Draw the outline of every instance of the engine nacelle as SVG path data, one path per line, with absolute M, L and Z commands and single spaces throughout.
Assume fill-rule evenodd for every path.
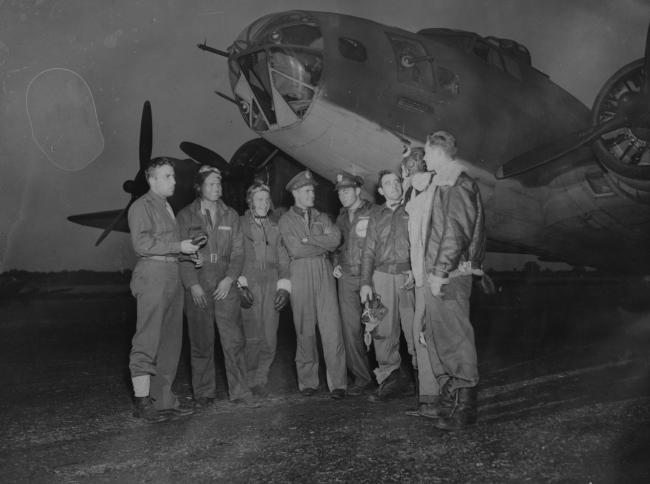
M 623 113 L 629 113 L 630 123 L 603 135 L 593 144 L 593 149 L 599 161 L 607 171 L 609 179 L 620 191 L 640 201 L 650 203 L 650 126 L 646 125 L 647 116 L 639 116 L 639 105 L 642 101 L 642 88 L 644 81 L 644 59 L 639 59 L 626 65 L 613 74 L 600 91 L 594 103 L 592 122 L 594 126 L 602 124 Z

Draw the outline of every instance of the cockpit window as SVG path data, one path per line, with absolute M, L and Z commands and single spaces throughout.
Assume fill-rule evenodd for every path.
M 273 44 L 277 44 L 301 46 L 316 49 L 323 49 L 323 40 L 320 30 L 317 26 L 308 24 L 297 24 L 274 29 L 268 32 L 266 42 Z
M 431 62 L 426 60 L 427 54 L 422 44 L 415 40 L 389 33 L 388 37 L 394 50 L 396 58 L 397 75 L 398 81 L 417 84 L 421 87 L 431 91 L 435 90 L 435 85 L 432 73 Z
M 275 114 L 273 109 L 272 96 L 268 71 L 266 67 L 266 57 L 267 55 L 265 51 L 258 51 L 253 53 L 238 57 L 239 66 L 247 80 L 266 118 L 270 124 L 275 124 Z
M 310 104 L 320 80 L 322 72 L 322 55 L 296 49 L 274 47 L 269 49 L 270 57 L 269 65 L 274 86 L 291 108 L 299 117 L 303 116 Z
M 307 12 L 291 12 L 283 15 L 269 15 L 258 20 L 243 31 L 235 42 L 229 47 L 230 59 L 230 82 L 244 118 L 256 132 L 278 129 L 292 124 L 304 117 L 318 91 L 323 72 L 323 37 L 317 22 Z

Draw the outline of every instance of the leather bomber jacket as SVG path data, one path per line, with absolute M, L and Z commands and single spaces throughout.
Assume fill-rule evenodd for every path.
M 403 204 L 398 207 L 393 211 L 384 204 L 376 208 L 371 214 L 368 225 L 364 249 L 362 255 L 360 281 L 361 285 L 372 285 L 372 277 L 376 267 L 387 265 L 394 265 L 407 266 L 410 270 L 410 247 L 408 229 L 408 215 Z
M 345 272 L 355 276 L 360 274 L 361 260 L 370 216 L 376 208 L 375 204 L 369 201 L 362 199 L 360 206 L 355 210 L 352 222 L 349 219 L 349 209 L 342 208 L 336 222 L 342 234 L 342 243 L 334 254 L 333 266 L 340 265 Z
M 458 268 L 461 263 L 471 263 L 472 268 L 480 269 L 485 255 L 486 243 L 483 207 L 479 189 L 475 181 L 463 172 L 453 185 L 436 187 L 434 195 L 428 239 L 425 257 L 425 272 L 438 277 L 447 278 L 450 272 Z

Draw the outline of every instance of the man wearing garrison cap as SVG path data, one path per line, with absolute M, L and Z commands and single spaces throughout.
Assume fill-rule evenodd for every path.
M 312 396 L 319 388 L 319 357 L 316 339 L 316 326 L 320 333 L 326 367 L 327 382 L 332 398 L 340 399 L 345 396 L 347 384 L 344 349 L 332 266 L 327 256 L 339 246 L 341 236 L 338 227 L 332 223 L 327 215 L 313 208 L 315 197 L 314 190 L 316 183 L 311 172 L 303 171 L 290 180 L 286 187 L 293 195 L 296 204 L 279 219 L 280 233 L 290 257 L 291 303 L 297 338 L 296 363 L 299 389 L 304 396 Z
M 351 396 L 361 395 L 370 385 L 372 381 L 368 359 L 363 340 L 361 319 L 362 307 L 359 299 L 361 259 L 370 215 L 375 208 L 374 203 L 361 198 L 361 187 L 365 181 L 362 177 L 340 170 L 336 176 L 336 188 L 342 207 L 336 223 L 342 234 L 342 243 L 334 256 L 334 275 L 338 280 L 338 298 L 342 324 L 343 339 L 345 347 L 347 369 L 354 379 L 347 392 Z

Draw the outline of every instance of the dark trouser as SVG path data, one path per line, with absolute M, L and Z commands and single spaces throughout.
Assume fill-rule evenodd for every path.
M 384 317 L 373 332 L 373 340 L 378 367 L 374 372 L 378 383 L 382 383 L 393 371 L 401 367 L 401 359 L 399 351 L 400 341 L 400 324 L 406 340 L 408 351 L 416 367 L 413 337 L 414 305 L 415 306 L 413 289 L 408 290 L 401 288 L 407 280 L 406 274 L 391 274 L 379 271 L 375 271 L 373 275 L 373 284 L 375 292 L 380 296 L 382 302 L 388 310 Z
M 134 269 L 131 282 L 131 290 L 137 301 L 137 316 L 136 331 L 133 337 L 129 368 L 132 377 L 151 375 L 150 393 L 156 409 L 166 409 L 178 406 L 178 401 L 171 389 L 176 374 L 182 343 L 182 322 L 183 300 L 178 263 L 141 259 Z
M 215 335 L 215 322 L 218 329 L 223 352 L 230 400 L 242 398 L 251 394 L 248 386 L 245 349 L 245 339 L 242 326 L 239 296 L 235 281 L 226 298 L 219 301 L 214 300 L 212 294 L 218 284 L 225 275 L 224 271 L 214 272 L 209 264 L 202 269 L 202 285 L 208 300 L 208 307 L 201 309 L 193 303 L 189 287 L 186 291 L 186 312 L 191 350 L 192 385 L 195 398 L 204 397 L 214 398 L 216 394 L 216 377 L 214 353 Z
M 361 322 L 362 307 L 360 300 L 360 278 L 344 272 L 338 280 L 338 298 L 342 324 L 342 331 L 346 357 L 346 365 L 349 372 L 353 375 L 355 385 L 365 386 L 371 383 L 371 377 L 366 349 L 363 340 L 363 326 Z
M 267 384 L 269 371 L 275 356 L 277 343 L 277 334 L 279 323 L 279 312 L 274 309 L 274 299 L 276 291 L 277 279 L 277 273 L 275 277 L 262 279 L 248 278 L 249 288 L 253 295 L 254 299 L 252 307 L 247 309 L 242 309 L 243 328 L 246 339 L 246 353 L 249 387 Z
M 433 296 L 429 288 L 425 291 L 425 337 L 431 363 L 440 388 L 450 379 L 451 392 L 460 388 L 475 387 L 479 380 L 476 352 L 473 329 L 469 319 L 470 299 L 472 284 L 472 276 L 462 276 L 449 279 L 449 284 L 443 285 L 443 295 L 439 297 Z

